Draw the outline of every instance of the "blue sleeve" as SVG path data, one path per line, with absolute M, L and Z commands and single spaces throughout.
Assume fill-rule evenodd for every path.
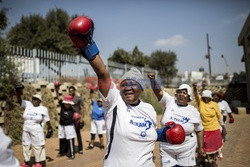
M 92 105 L 95 106 L 97 105 L 97 101 L 92 101 Z
M 166 133 L 167 128 L 166 127 L 164 128 L 157 129 L 157 141 L 162 141 L 167 142 L 166 139 L 165 135 Z

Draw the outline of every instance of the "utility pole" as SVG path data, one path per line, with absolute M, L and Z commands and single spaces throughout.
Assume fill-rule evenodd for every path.
M 226 69 L 228 80 L 230 79 L 229 76 L 230 78 L 229 69 L 229 64 L 228 64 L 226 59 L 224 55 L 222 53 L 221 58 L 224 59 L 226 65 Z
M 207 40 L 207 47 L 208 53 L 205 57 L 208 59 L 209 67 L 209 74 L 211 77 L 211 72 L 212 74 L 211 69 L 211 59 L 210 50 L 211 48 L 209 44 L 209 38 L 208 33 L 206 34 Z

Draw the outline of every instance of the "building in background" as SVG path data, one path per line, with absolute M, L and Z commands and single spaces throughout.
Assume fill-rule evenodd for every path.
M 246 74 L 247 90 L 248 103 L 250 104 L 250 14 L 249 14 L 243 27 L 238 37 L 238 45 L 243 47 L 243 56 L 241 60 L 241 61 L 245 63 Z

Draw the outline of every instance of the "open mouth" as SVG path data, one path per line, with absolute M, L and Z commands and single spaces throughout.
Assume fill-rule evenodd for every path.
M 132 92 L 126 92 L 124 93 L 125 97 L 134 95 L 134 93 Z
M 124 95 L 125 97 L 129 97 L 134 96 L 134 92 L 131 90 L 127 91 L 124 91 Z

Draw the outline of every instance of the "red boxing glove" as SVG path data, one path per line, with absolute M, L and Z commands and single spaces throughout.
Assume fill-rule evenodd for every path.
M 77 120 L 81 119 L 81 115 L 79 113 L 75 112 L 73 116 L 73 119 L 76 120 Z
M 73 119 L 75 120 L 75 124 L 77 128 L 78 126 L 81 121 L 81 115 L 79 113 L 75 112 L 73 116 Z
M 55 81 L 54 84 L 54 85 L 56 92 L 58 92 L 60 88 L 61 84 L 59 81 Z
M 93 35 L 94 25 L 92 20 L 88 17 L 83 16 L 79 16 L 72 20 L 68 28 L 69 36 L 74 44 L 76 48 L 78 48 L 80 49 L 86 46 L 91 40 Z
M 24 87 L 22 84 L 17 84 L 15 85 L 16 95 L 19 96 L 23 95 L 23 91 Z
M 168 122 L 164 125 L 169 128 L 168 129 L 166 132 L 166 137 L 167 141 L 171 144 L 180 144 L 184 142 L 185 140 L 185 133 L 184 128 L 179 124 L 175 124 L 177 123 L 170 121 L 172 122 Z
M 233 124 L 231 123 L 234 123 L 234 118 L 232 117 L 230 117 L 229 122 L 229 123 Z

